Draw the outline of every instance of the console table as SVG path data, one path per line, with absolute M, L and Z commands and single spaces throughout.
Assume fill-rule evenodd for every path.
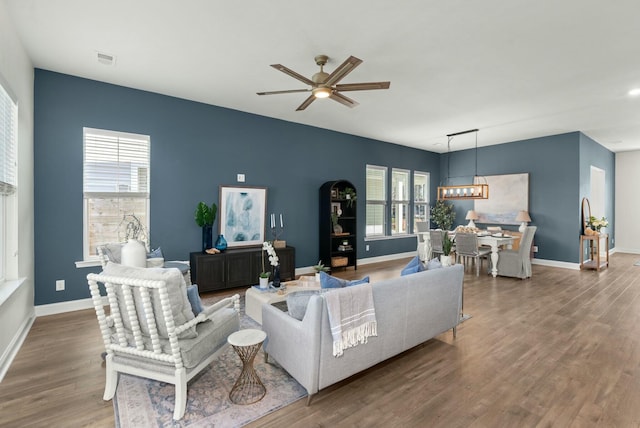
M 219 254 L 210 254 L 199 252 L 190 253 L 191 278 L 193 283 L 198 285 L 199 292 L 204 292 L 257 284 L 259 276 L 263 266 L 262 261 L 264 256 L 264 268 L 271 268 L 266 253 L 262 252 L 262 247 L 249 247 L 247 248 L 229 249 Z M 276 253 L 279 257 L 281 282 L 295 279 L 295 248 L 288 246 L 284 248 L 276 248 Z
M 580 240 L 580 269 L 593 269 L 598 271 L 602 268 L 608 267 L 609 259 L 609 239 L 608 234 L 599 234 L 597 235 L 581 235 Z M 585 250 L 584 244 L 586 241 L 589 244 L 587 245 L 589 256 L 589 260 L 584 260 Z M 604 258 L 601 258 L 601 242 L 604 242 Z

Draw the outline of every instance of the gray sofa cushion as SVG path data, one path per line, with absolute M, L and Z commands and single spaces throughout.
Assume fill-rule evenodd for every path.
M 306 290 L 287 294 L 287 306 L 289 315 L 298 320 L 302 320 L 304 318 L 309 300 L 311 296 L 319 294 L 319 290 Z

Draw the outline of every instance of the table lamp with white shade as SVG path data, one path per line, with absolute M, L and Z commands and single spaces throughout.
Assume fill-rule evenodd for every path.
M 516 217 L 515 220 L 521 222 L 519 229 L 519 233 L 524 233 L 525 230 L 528 222 L 532 222 L 528 212 L 523 210 L 521 210 Z
M 469 220 L 467 227 L 474 228 L 476 228 L 474 221 L 475 220 L 479 219 L 479 217 L 475 211 L 473 210 L 469 210 L 466 215 L 465 219 Z

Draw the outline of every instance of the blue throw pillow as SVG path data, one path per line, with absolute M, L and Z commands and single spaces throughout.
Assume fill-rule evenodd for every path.
M 163 258 L 161 247 L 158 247 L 157 249 L 150 251 L 152 252 L 147 253 L 147 258 Z
M 418 256 L 416 256 L 402 269 L 401 274 L 401 276 L 403 276 L 423 271 L 424 269 L 423 265 Z
M 202 303 L 199 295 L 198 288 L 196 284 L 191 285 L 187 286 L 187 296 L 193 312 L 196 317 L 203 309 Z
M 442 268 L 442 264 L 441 263 L 437 258 L 433 258 L 427 262 L 427 267 L 426 265 L 427 270 Z
M 360 284 L 365 283 L 369 283 L 369 278 L 368 276 L 358 280 L 345 280 L 331 276 L 326 273 L 321 271 L 320 274 L 320 281 L 322 289 L 331 288 L 342 288 L 346 287 Z

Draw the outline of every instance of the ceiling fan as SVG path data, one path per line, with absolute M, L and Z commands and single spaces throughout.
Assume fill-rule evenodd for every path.
M 329 58 L 325 55 L 317 55 L 315 59 L 316 64 L 320 66 L 320 71 L 316 73 L 309 79 L 280 64 L 271 64 L 272 67 L 312 87 L 311 88 L 263 92 L 258 92 L 257 95 L 267 95 L 291 93 L 306 92 L 311 92 L 311 95 L 295 110 L 300 111 L 305 109 L 317 98 L 329 98 L 351 108 L 356 107 L 358 103 L 342 94 L 341 92 L 380 89 L 388 89 L 391 82 L 376 82 L 341 84 L 337 83 L 357 67 L 362 61 L 361 59 L 351 56 L 346 60 L 330 74 L 324 72 L 323 68 L 326 64 Z

